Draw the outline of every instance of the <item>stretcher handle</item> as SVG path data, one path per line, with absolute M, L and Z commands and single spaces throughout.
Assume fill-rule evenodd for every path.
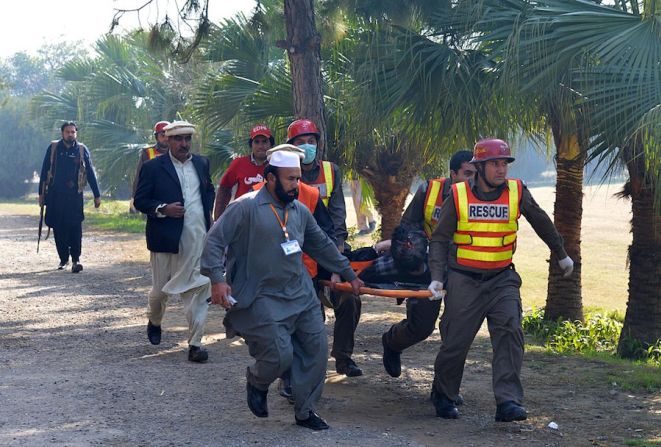
M 375 296 L 390 298 L 404 298 L 425 299 L 429 299 L 432 295 L 429 290 L 404 290 L 382 289 L 366 287 L 360 287 L 360 294 L 367 294 Z M 333 290 L 352 293 L 353 291 L 351 284 L 347 282 L 333 284 L 331 281 L 323 280 L 318 281 L 321 285 L 329 287 Z

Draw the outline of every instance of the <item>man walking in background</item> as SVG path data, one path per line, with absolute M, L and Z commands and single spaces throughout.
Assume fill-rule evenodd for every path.
M 253 187 L 263 181 L 264 166 L 266 162 L 266 152 L 274 146 L 275 141 L 269 128 L 262 124 L 257 124 L 251 130 L 248 144 L 251 149 L 251 154 L 246 156 L 238 157 L 232 161 L 222 177 L 217 191 L 216 200 L 214 208 L 214 221 L 218 219 L 229 203 L 232 197 L 233 188 L 236 187 L 235 200 L 246 193 L 252 191 Z
M 140 172 L 143 164 L 148 161 L 166 153 L 168 149 L 168 139 L 165 135 L 164 128 L 171 123 L 167 121 L 159 121 L 154 126 L 153 131 L 156 142 L 153 146 L 146 147 L 140 151 L 139 158 L 133 182 L 130 211 L 135 213 L 135 209 L 133 205 L 133 200 L 137 187 Z
M 64 269 L 71 258 L 73 274 L 83 271 L 83 266 L 80 262 L 80 258 L 82 246 L 82 223 L 84 219 L 83 204 L 83 190 L 88 182 L 94 195 L 94 205 L 97 209 L 100 205 L 100 194 L 95 173 L 91 161 L 89 150 L 85 145 L 77 141 L 77 125 L 72 120 L 62 123 L 61 130 L 62 139 L 51 142 L 46 152 L 42 165 L 39 188 L 39 205 L 46 208 L 45 221 L 47 226 L 53 229 L 56 246 L 60 261 L 58 270 Z

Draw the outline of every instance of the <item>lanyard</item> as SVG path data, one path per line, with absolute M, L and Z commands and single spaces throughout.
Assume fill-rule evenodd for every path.
M 270 204 L 271 209 L 278 221 L 283 231 L 285 237 L 288 242 L 289 240 L 289 235 L 287 230 L 286 225 L 288 218 L 288 211 L 285 207 L 284 214 L 284 222 L 281 220 L 273 204 Z

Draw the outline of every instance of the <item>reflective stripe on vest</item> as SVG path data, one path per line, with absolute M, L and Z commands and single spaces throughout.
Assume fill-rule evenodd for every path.
M 457 229 L 453 237 L 453 241 L 457 246 L 457 264 L 482 269 L 491 269 L 504 268 L 510 265 L 515 248 L 520 212 L 519 206 L 522 192 L 522 185 L 520 180 L 507 179 L 507 186 L 497 200 L 491 201 L 482 201 L 475 197 L 466 182 L 456 184 L 452 186 L 454 193 L 455 206 L 457 214 Z
M 428 238 L 431 238 L 433 232 L 437 225 L 440 214 L 440 209 L 443 202 L 443 196 L 442 192 L 446 178 L 429 179 L 424 205 L 424 217 L 423 228 Z
M 313 183 L 309 183 L 310 185 L 315 187 L 319 190 L 321 199 L 325 206 L 328 206 L 328 203 L 333 190 L 334 181 L 334 177 L 333 164 L 328 161 L 322 161 L 320 170 L 319 174 L 317 178 Z
M 154 146 L 149 148 L 147 148 L 148 161 L 149 160 L 151 160 L 160 155 L 162 154 L 158 152 L 157 152 Z

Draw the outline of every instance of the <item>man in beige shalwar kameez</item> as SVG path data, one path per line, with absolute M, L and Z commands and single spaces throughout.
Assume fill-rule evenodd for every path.
M 207 298 L 211 295 L 209 278 L 200 274 L 200 261 L 206 232 L 210 226 L 214 195 L 214 188 L 210 179 L 208 159 L 190 152 L 194 125 L 181 121 L 176 121 L 164 128 L 170 149 L 168 154 L 149 161 L 142 166 L 134 201 L 135 208 L 148 215 L 146 233 L 153 278 L 152 289 L 149 294 L 147 335 L 151 343 L 157 345 L 161 340 L 161 324 L 169 297 L 180 295 L 189 327 L 189 360 L 195 362 L 205 362 L 209 356 L 201 345 L 208 308 Z

